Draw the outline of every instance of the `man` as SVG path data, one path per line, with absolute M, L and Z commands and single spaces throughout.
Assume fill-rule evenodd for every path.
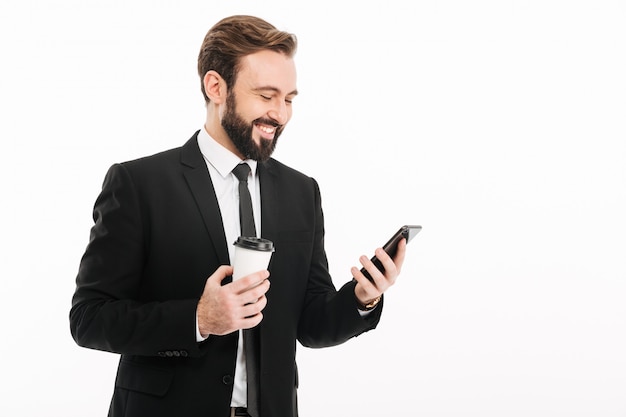
M 94 209 L 94 224 L 89 242 L 80 264 L 70 317 L 72 335 L 79 345 L 121 354 L 109 416 L 208 416 L 251 415 L 255 417 L 297 417 L 296 339 L 306 347 L 334 346 L 377 326 L 382 310 L 381 294 L 394 284 L 403 261 L 406 243 L 402 241 L 394 260 L 379 248 L 375 252 L 386 270 L 382 274 L 364 255 L 359 261 L 373 277 L 372 283 L 354 266 L 351 281 L 336 291 L 329 274 L 324 245 L 324 226 L 318 186 L 314 180 L 270 158 L 276 142 L 292 114 L 292 101 L 297 94 L 295 64 L 296 38 L 253 16 L 232 16 L 217 23 L 205 36 L 197 62 L 207 109 L 205 125 L 180 148 L 110 167 Z M 269 268 L 231 282 L 233 243 L 240 234 L 238 181 L 231 171 L 243 161 L 252 168 L 248 178 L 257 236 L 273 241 L 275 248 Z M 258 340 L 251 361 L 242 347 L 242 331 L 255 333 Z M 257 361 L 258 385 L 246 380 L 255 372 L 249 363 Z

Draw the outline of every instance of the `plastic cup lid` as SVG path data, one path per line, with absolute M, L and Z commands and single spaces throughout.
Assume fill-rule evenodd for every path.
M 266 239 L 254 237 L 248 237 L 240 236 L 233 244 L 242 248 L 261 251 L 274 251 L 274 246 L 272 241 Z

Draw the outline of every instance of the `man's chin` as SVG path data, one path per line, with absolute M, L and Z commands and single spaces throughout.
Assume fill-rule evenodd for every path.
M 274 151 L 276 147 L 277 138 L 271 139 L 273 140 L 262 139 L 262 141 L 260 144 L 256 144 L 255 149 L 256 158 L 253 158 L 259 162 L 265 162 L 270 158 Z

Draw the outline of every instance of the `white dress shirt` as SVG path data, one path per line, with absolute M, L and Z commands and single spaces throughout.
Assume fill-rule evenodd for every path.
M 234 243 L 240 235 L 239 200 L 238 186 L 239 182 L 232 171 L 240 162 L 247 162 L 251 169 L 251 173 L 248 182 L 248 186 L 251 194 L 257 237 L 260 236 L 261 224 L 261 213 L 259 180 L 256 174 L 257 162 L 253 160 L 247 160 L 243 161 L 212 138 L 203 127 L 198 134 L 198 145 L 207 165 L 221 213 L 231 263 L 234 258 Z M 233 391 L 231 402 L 231 407 L 247 407 L 247 382 L 245 362 L 245 357 L 243 353 L 242 331 L 239 331 L 239 339 Z M 202 341 L 206 339 L 201 336 L 196 322 L 197 341 Z

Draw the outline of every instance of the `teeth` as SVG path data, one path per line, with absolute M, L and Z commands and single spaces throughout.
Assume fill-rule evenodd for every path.
M 264 132 L 269 134 L 274 133 L 275 129 L 274 127 L 264 126 L 258 125 L 259 129 L 263 131 Z

